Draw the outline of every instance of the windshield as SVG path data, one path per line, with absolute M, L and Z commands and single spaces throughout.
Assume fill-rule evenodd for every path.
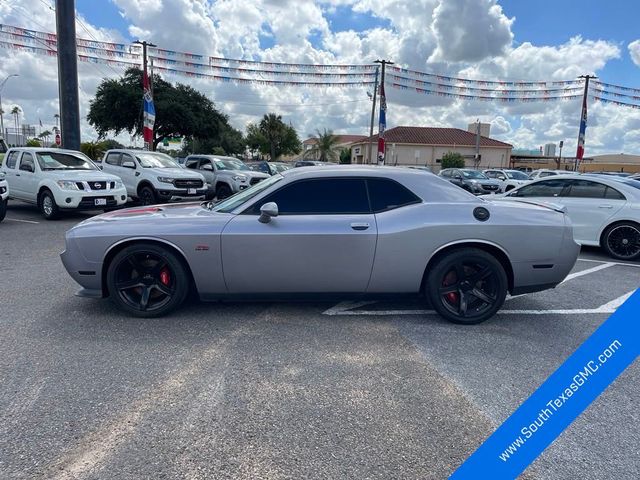
M 239 192 L 219 203 L 214 205 L 210 210 L 223 213 L 228 213 L 234 210 L 242 204 L 247 202 L 272 185 L 282 180 L 282 176 L 278 174 L 262 181 L 249 188 Z M 206 202 L 201 205 L 208 207 L 212 202 Z
M 272 164 L 272 166 L 274 166 L 277 172 L 280 173 L 290 169 L 291 167 L 290 165 L 282 164 Z
M 508 178 L 518 180 L 529 180 L 529 176 L 524 173 L 519 171 L 514 170 L 512 171 L 506 171 Z
M 35 154 L 42 171 L 51 170 L 97 170 L 97 168 L 90 159 L 81 153 L 76 153 L 58 152 L 53 151 L 49 152 L 39 152 Z
M 478 171 L 472 170 L 461 170 L 462 174 L 467 178 L 476 179 L 486 179 L 489 177 L 487 177 L 482 173 Z
M 214 162 L 217 170 L 250 170 L 250 168 L 240 160 L 230 159 L 215 159 Z
M 136 157 L 139 159 L 140 165 L 144 168 L 180 168 L 178 164 L 168 155 L 160 153 L 136 153 Z

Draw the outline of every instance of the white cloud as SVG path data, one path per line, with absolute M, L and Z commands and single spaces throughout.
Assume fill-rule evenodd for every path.
M 629 43 L 628 47 L 629 53 L 633 62 L 638 66 L 640 67 L 640 39 Z
M 296 63 L 367 63 L 385 57 L 411 69 L 479 79 L 562 80 L 602 70 L 610 61 L 620 57 L 620 49 L 615 42 L 576 37 L 561 45 L 534 45 L 523 38 L 517 46 L 513 44 L 512 22 L 523 20 L 506 17 L 496 0 L 261 0 L 246 1 L 223 0 L 112 0 L 119 10 L 131 36 L 151 41 L 164 48 L 216 56 Z M 574 152 L 581 104 L 577 101 L 509 105 L 450 99 L 387 87 L 389 128 L 399 124 L 465 127 L 477 118 L 492 123 L 492 135 L 517 146 L 533 147 L 565 139 L 565 152 Z M 232 84 L 172 75 L 169 80 L 187 83 L 209 95 L 237 128 L 243 129 L 248 121 L 256 121 L 267 111 L 277 111 L 304 136 L 324 127 L 346 133 L 368 133 L 371 103 L 367 99 L 366 88 L 307 88 Z M 21 80 L 11 79 L 2 93 L 3 104 L 18 103 L 24 110 L 24 120 L 36 125 L 40 117 L 49 128 L 58 109 L 56 59 L 7 50 L 0 68 L 0 76 L 19 72 Z M 590 102 L 587 135 L 587 154 L 609 151 L 640 151 L 640 111 Z M 55 32 L 55 15 L 38 0 L 12 0 L 0 3 L 0 23 Z M 81 112 L 84 116 L 101 78 L 116 75 L 109 66 L 79 63 Z M 377 26 L 353 25 L 351 30 L 332 32 L 327 18 L 338 6 L 349 7 L 361 17 L 378 18 Z M 124 34 L 83 22 L 95 37 L 102 40 L 122 41 Z M 640 39 L 628 45 L 630 56 L 639 63 Z M 93 129 L 83 121 L 82 134 L 85 139 L 96 137 Z M 261 49 L 263 39 L 276 44 L 270 48 Z M 89 36 L 82 27 L 78 27 L 78 36 Z

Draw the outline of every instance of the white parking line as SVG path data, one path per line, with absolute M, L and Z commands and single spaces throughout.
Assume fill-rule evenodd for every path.
M 635 267 L 640 268 L 640 264 L 629 263 L 615 262 L 605 262 L 601 260 L 592 259 L 580 258 L 577 260 L 580 261 L 598 263 L 608 263 L 612 265 L 624 266 L 631 267 Z
M 34 224 L 39 224 L 40 222 L 28 220 L 24 220 L 20 219 L 10 218 L 6 217 L 5 220 L 7 221 L 11 221 L 27 223 Z
M 603 264 L 595 266 L 591 268 L 571 273 L 562 281 L 559 285 L 564 283 L 575 278 L 590 274 L 598 271 L 604 269 L 614 266 L 615 264 L 611 262 L 608 262 Z

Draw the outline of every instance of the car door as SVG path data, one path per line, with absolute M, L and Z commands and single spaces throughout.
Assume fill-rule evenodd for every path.
M 15 183 L 21 199 L 31 202 L 37 202 L 38 178 L 34 157 L 30 152 L 23 152 L 19 162 L 18 170 L 16 173 L 16 178 Z
M 464 182 L 462 173 L 458 170 L 452 170 L 451 173 L 451 177 L 448 179 L 454 184 L 458 186 L 463 187 L 464 187 Z
M 140 172 L 142 168 L 134 157 L 127 153 L 122 153 L 119 162 L 117 169 L 117 174 L 123 182 L 129 195 L 137 195 L 137 191 Z
M 18 163 L 20 152 L 15 150 L 11 150 L 6 155 L 2 166 L 2 170 L 5 174 L 5 178 L 8 184 L 11 198 L 21 199 L 21 196 L 17 189 L 18 186 L 15 181 L 20 178 L 15 176 L 19 173 L 18 168 Z
M 365 292 L 369 281 L 374 258 L 377 233 L 375 218 L 370 208 L 364 179 L 355 178 L 323 178 L 302 180 L 288 184 L 249 207 L 230 221 L 222 232 L 222 247 L 223 269 L 227 287 L 230 293 L 300 293 Z M 279 215 L 266 224 L 258 221 L 261 206 L 270 201 L 278 205 Z
M 215 182 L 215 174 L 213 162 L 208 158 L 200 158 L 198 166 L 198 172 L 203 175 L 208 183 L 213 186 Z
M 608 224 L 608 220 L 616 214 L 626 203 L 624 195 L 614 188 L 594 180 L 572 179 L 566 181 L 570 187 L 564 192 L 560 203 L 567 207 L 567 212 L 572 221 L 575 239 L 580 243 L 591 242 L 599 242 L 600 231 Z

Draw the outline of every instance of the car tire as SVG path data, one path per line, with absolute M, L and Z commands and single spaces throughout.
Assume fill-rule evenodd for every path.
M 153 205 L 157 203 L 157 196 L 154 189 L 149 186 L 143 186 L 139 192 L 139 199 L 142 205 Z
M 191 277 L 182 259 L 165 247 L 152 244 L 141 243 L 129 246 L 117 253 L 107 267 L 106 283 L 111 301 L 121 310 L 133 316 L 144 318 L 158 317 L 168 314 L 183 303 L 189 292 L 191 284 Z
M 492 255 L 482 250 L 474 248 L 461 248 L 449 252 L 437 260 L 427 273 L 427 280 L 425 286 L 425 295 L 429 300 L 436 312 L 449 321 L 458 324 L 478 324 L 494 316 L 504 303 L 508 288 L 508 279 L 504 268 L 498 259 Z
M 632 222 L 621 222 L 609 226 L 603 233 L 602 238 L 601 246 L 609 256 L 619 260 L 635 260 L 640 259 L 640 225 Z
M 8 201 L 6 200 L 0 200 L 0 222 L 4 220 L 5 216 L 6 216 L 7 206 Z
M 233 194 L 232 190 L 229 186 L 225 184 L 220 184 L 216 189 L 216 195 L 217 199 L 223 199 L 227 198 Z
M 46 220 L 54 220 L 58 218 L 60 212 L 53 195 L 50 190 L 44 190 L 40 195 L 38 204 L 41 212 L 43 216 Z

